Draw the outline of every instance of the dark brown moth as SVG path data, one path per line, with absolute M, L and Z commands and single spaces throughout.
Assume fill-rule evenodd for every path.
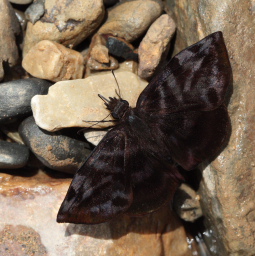
M 107 221 L 120 214 L 124 213 L 136 216 L 154 211 L 167 202 L 171 200 L 182 179 L 180 169 L 189 170 L 193 169 L 199 164 L 212 158 L 222 147 L 228 138 L 230 129 L 230 121 L 224 101 L 226 91 L 232 80 L 232 72 L 222 32 L 216 32 L 182 51 L 170 60 L 164 69 L 156 75 L 140 95 L 135 108 L 131 108 L 126 100 L 114 98 L 110 98 L 106 104 L 108 109 L 117 121 L 117 125 L 109 131 L 75 175 L 57 216 L 57 222 L 82 223 L 94 224 Z

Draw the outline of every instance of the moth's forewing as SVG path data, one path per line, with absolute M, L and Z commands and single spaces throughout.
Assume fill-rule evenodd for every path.
M 140 112 L 149 113 L 158 113 L 165 112 L 170 113 L 174 112 L 195 110 L 200 111 L 206 111 L 215 109 L 223 103 L 226 91 L 228 87 L 232 82 L 232 71 L 222 33 L 219 31 L 208 36 L 195 44 L 188 47 L 172 58 L 169 62 L 152 80 L 141 94 L 137 102 L 137 107 Z

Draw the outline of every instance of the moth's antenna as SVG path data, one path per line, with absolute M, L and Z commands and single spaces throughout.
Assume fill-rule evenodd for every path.
M 116 93 L 120 100 L 122 97 L 121 98 L 120 88 L 118 82 L 114 73 L 112 69 L 112 73 L 116 82 L 118 89 L 118 93 L 116 89 L 115 90 Z

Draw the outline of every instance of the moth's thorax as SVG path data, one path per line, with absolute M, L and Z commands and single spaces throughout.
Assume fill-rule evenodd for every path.
M 130 110 L 129 104 L 126 100 L 109 97 L 109 101 L 106 104 L 107 108 L 111 113 L 112 117 L 115 119 L 122 119 L 126 113 L 129 108 Z

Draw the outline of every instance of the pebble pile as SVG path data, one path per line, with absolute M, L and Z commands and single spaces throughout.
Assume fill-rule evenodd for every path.
M 173 20 L 164 10 L 164 6 L 162 0 L 136 0 L 130 1 L 104 0 L 61 0 L 9 0 L 1 0 L 0 8 L 6 15 L 0 15 L 0 81 L 0 169 L 15 169 L 31 165 L 30 160 L 32 155 L 36 156 L 43 165 L 53 170 L 69 173 L 74 173 L 83 163 L 93 148 L 92 144 L 96 145 L 104 135 L 111 122 L 99 122 L 91 127 L 91 121 L 99 121 L 104 119 L 109 113 L 105 108 L 103 101 L 98 97 L 98 93 L 106 97 L 116 97 L 119 89 L 122 98 L 126 100 L 134 107 L 138 97 L 158 67 L 165 59 L 176 28 Z M 89 128 L 80 134 L 81 127 Z M 91 128 L 99 128 L 98 132 Z M 112 73 L 114 69 L 115 79 Z M 111 116 L 106 119 L 111 120 Z

